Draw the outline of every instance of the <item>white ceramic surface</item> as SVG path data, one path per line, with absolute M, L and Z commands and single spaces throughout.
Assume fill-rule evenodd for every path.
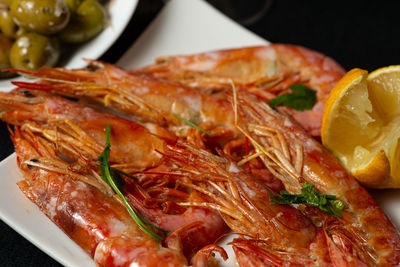
M 130 20 L 137 6 L 138 0 L 110 0 L 106 7 L 109 14 L 109 22 L 106 28 L 95 38 L 81 45 L 67 58 L 62 58 L 63 62 L 63 67 L 70 68 L 82 68 L 88 64 L 82 58 L 96 59 L 103 55 L 118 38 L 123 31 Z M 16 80 L 22 81 L 25 78 L 19 77 L 20 78 L 4 79 L 0 79 L 0 91 L 9 91 L 14 87 L 9 81 Z
M 155 57 L 167 55 L 192 53 L 223 48 L 265 44 L 269 42 L 257 36 L 231 21 L 201 0 L 171 0 L 145 32 L 123 57 L 118 64 L 126 68 L 140 67 L 153 62 Z M 15 153 L 0 163 L 0 175 L 2 182 L 0 189 L 0 218 L 30 241 L 62 264 L 69 266 L 95 266 L 88 255 L 72 241 L 30 202 L 19 190 L 15 183 L 22 178 L 16 167 Z M 398 190 L 386 190 L 384 191 L 374 191 L 373 195 L 398 228 L 400 225 L 400 199 Z M 222 264 L 224 266 L 234 266 L 232 256 L 230 261 Z
M 203 52 L 211 50 L 256 45 L 264 45 L 270 43 L 263 39 L 234 22 L 211 6 L 207 3 L 200 0 L 170 0 L 157 17 L 130 49 L 124 55 L 117 64 L 122 67 L 127 69 L 144 66 L 153 62 L 156 57 L 171 55 Z

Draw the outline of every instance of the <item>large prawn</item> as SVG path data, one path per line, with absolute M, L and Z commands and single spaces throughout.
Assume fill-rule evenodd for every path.
M 319 238 L 319 229 L 307 218 L 290 206 L 272 204 L 268 196 L 272 191 L 252 177 L 246 170 L 236 165 L 234 161 L 228 158 L 217 156 L 181 140 L 166 142 L 165 153 L 166 159 L 174 162 L 186 179 L 180 181 L 184 185 L 208 197 L 202 203 L 195 200 L 180 203 L 180 205 L 189 206 L 210 207 L 219 211 L 227 224 L 236 233 L 242 234 L 246 237 L 263 242 L 269 248 L 264 259 L 267 266 L 275 263 L 272 259 L 277 259 L 283 265 L 314 265 L 319 266 L 329 262 L 329 255 L 321 250 L 320 254 L 315 253 L 314 247 L 324 248 Z M 195 261 L 203 262 L 208 254 L 201 251 L 195 256 Z M 246 266 L 239 252 L 235 254 L 240 265 Z M 236 241 L 231 243 L 235 247 Z M 207 247 L 203 250 L 208 251 Z
M 38 71 L 18 71 L 26 74 L 41 78 L 48 86 L 22 83 L 14 83 L 19 86 L 32 89 L 49 90 L 69 96 L 90 99 L 141 121 L 152 121 L 165 126 L 169 126 L 172 131 L 199 141 L 199 136 L 194 136 L 173 113 L 189 120 L 212 133 L 214 141 L 231 140 L 233 127 L 232 111 L 223 94 L 213 97 L 206 93 L 232 88 L 232 83 L 244 90 L 251 92 L 266 101 L 281 93 L 287 92 L 290 85 L 302 83 L 311 87 L 317 91 L 317 103 L 312 110 L 302 112 L 287 108 L 283 109 L 297 119 L 312 135 L 319 136 L 324 104 L 331 89 L 344 74 L 344 70 L 333 60 L 320 54 L 304 48 L 291 45 L 271 45 L 267 46 L 218 51 L 196 55 L 160 58 L 156 64 L 129 73 L 112 65 L 90 60 L 93 68 L 78 70 L 71 70 L 44 68 Z M 211 139 L 204 135 L 202 139 Z
M 63 95 L 84 99 L 101 104 L 118 111 L 137 121 L 144 122 L 152 122 L 166 127 L 179 136 L 189 138 L 201 146 L 204 139 L 211 139 L 211 143 L 226 142 L 237 137 L 233 122 L 233 116 L 229 102 L 218 99 L 212 96 L 184 86 L 161 80 L 142 74 L 132 74 L 110 64 L 95 61 L 91 61 L 92 69 L 72 70 L 44 68 L 36 72 L 26 71 L 21 72 L 43 78 L 42 84 L 34 83 L 15 82 L 14 84 L 22 88 L 56 92 Z M 182 121 L 177 115 L 197 125 L 211 133 L 212 137 L 200 137 L 198 133 Z
M 36 146 L 55 146 L 53 156 L 61 153 L 77 163 L 71 167 L 71 171 L 82 168 L 77 166 L 95 165 L 98 157 L 103 149 L 105 137 L 104 128 L 107 123 L 112 127 L 111 139 L 112 143 L 110 158 L 113 167 L 128 173 L 144 171 L 158 173 L 169 166 L 162 166 L 161 155 L 164 141 L 140 125 L 117 116 L 82 105 L 56 96 L 38 92 L 22 91 L 16 91 L 7 94 L 1 93 L 0 98 L 1 119 L 18 126 L 36 136 L 39 141 Z M 171 232 L 172 238 L 167 237 L 167 242 L 173 239 L 176 247 L 178 241 L 182 243 L 180 247 L 185 249 L 184 254 L 189 259 L 202 247 L 215 241 L 227 228 L 218 213 L 208 208 L 183 208 L 175 204 L 176 200 L 183 201 L 196 197 L 189 192 L 182 192 L 175 185 L 175 176 L 168 180 L 164 179 L 152 183 L 148 178 L 134 183 L 127 181 L 126 192 L 128 200 L 157 226 Z M 107 186 L 100 180 L 94 182 L 89 179 L 83 179 L 87 183 L 96 187 L 106 194 L 110 193 Z M 152 127 L 155 134 L 170 138 L 176 138 L 165 130 L 156 131 L 162 127 Z M 68 174 L 69 169 L 61 169 L 54 166 L 50 170 L 56 169 L 65 174 Z M 190 239 L 186 238 L 190 232 Z M 201 196 L 196 198 L 201 200 Z
M 272 44 L 267 46 L 251 47 L 215 51 L 191 55 L 161 57 L 156 59 L 155 64 L 139 69 L 131 70 L 136 73 L 145 73 L 156 77 L 186 85 L 197 89 L 215 94 L 221 91 L 231 90 L 232 82 L 237 87 L 252 93 L 266 101 L 288 91 L 290 85 L 299 83 L 307 85 L 317 91 L 317 103 L 311 111 L 301 111 L 285 108 L 285 111 L 289 113 L 309 132 L 315 136 L 319 136 L 321 124 L 323 107 L 330 91 L 346 71 L 332 59 L 321 54 L 303 47 L 284 44 Z
M 72 166 L 67 162 L 57 157 L 53 146 L 45 139 L 32 133 L 16 127 L 12 139 L 16 149 L 18 164 L 25 179 L 17 183 L 22 192 L 33 202 L 58 226 L 90 255 L 91 255 L 98 266 L 127 266 L 133 262 L 142 266 L 182 266 L 187 264 L 185 257 L 179 251 L 163 247 L 153 239 L 142 232 L 137 225 L 133 223 L 128 213 L 118 200 L 103 192 L 105 187 L 99 181 L 90 168 L 80 168 L 76 171 L 78 165 Z
M 400 262 L 400 238 L 399 233 L 366 190 L 347 172 L 337 159 L 325 150 L 322 145 L 312 138 L 295 122 L 288 117 L 274 110 L 261 101 L 248 94 L 238 94 L 234 92 L 233 101 L 236 112 L 237 127 L 249 138 L 253 148 L 248 157 L 260 157 L 268 169 L 283 182 L 287 191 L 294 193 L 299 193 L 302 183 L 307 182 L 314 184 L 319 192 L 326 194 L 334 195 L 343 202 L 346 207 L 340 219 L 329 216 L 312 207 L 300 207 L 307 216 L 317 223 L 319 222 L 324 230 L 328 249 L 335 266 L 353 265 L 384 266 L 398 266 Z M 240 164 L 245 162 L 246 158 Z

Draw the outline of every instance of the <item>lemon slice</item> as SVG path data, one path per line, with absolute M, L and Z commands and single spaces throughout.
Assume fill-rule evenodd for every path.
M 376 70 L 368 75 L 367 71 L 359 69 L 353 69 L 344 76 L 332 90 L 325 105 L 321 131 L 322 142 L 343 164 L 359 181 L 368 186 L 378 188 L 400 188 L 400 182 L 400 90 L 400 66 L 392 66 Z

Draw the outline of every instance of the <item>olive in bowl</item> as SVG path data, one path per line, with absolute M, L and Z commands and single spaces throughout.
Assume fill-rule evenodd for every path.
M 70 18 L 70 11 L 65 1 L 66 0 L 13 0 L 11 4 L 11 14 L 15 22 L 20 26 L 30 31 L 47 35 L 57 33 L 66 27 Z
M 0 33 L 8 38 L 2 47 L 2 54 L 8 54 L 7 64 L 14 68 L 29 70 L 36 70 L 43 66 L 55 66 L 60 56 L 60 43 L 63 53 L 68 53 L 68 49 L 74 49 L 79 46 L 69 45 L 64 43 L 71 43 L 76 44 L 85 42 L 94 38 L 105 28 L 107 15 L 106 11 L 98 0 L 0 0 Z M 1 59 L 6 63 L 6 56 Z M 12 43 L 10 49 L 10 39 Z M 0 78 L 5 77 L 2 74 Z M 5 48 L 7 43 L 7 51 Z
M 88 41 L 96 36 L 104 29 L 106 20 L 106 13 L 102 5 L 96 0 L 86 0 L 82 1 L 76 0 L 71 0 L 67 2 L 71 9 L 72 13 L 70 22 L 64 30 L 59 33 L 59 37 L 61 42 L 72 43 L 79 43 Z
M 13 38 L 15 38 L 17 33 L 18 27 L 15 23 L 11 15 L 11 12 L 7 9 L 0 9 L 0 29 L 2 33 L 8 37 Z
M 42 66 L 55 66 L 58 60 L 60 53 L 59 45 L 57 39 L 50 37 L 34 33 L 26 33 L 17 38 L 11 48 L 10 55 L 10 59 L 11 65 L 15 68 L 29 70 L 33 70 L 37 69 Z

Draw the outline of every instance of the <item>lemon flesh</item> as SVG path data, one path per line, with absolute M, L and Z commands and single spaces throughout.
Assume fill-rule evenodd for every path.
M 323 144 L 337 156 L 348 170 L 367 186 L 378 188 L 395 187 L 400 187 L 400 169 L 399 156 L 400 118 L 400 66 L 380 69 L 368 75 L 366 71 L 359 69 L 354 69 L 346 74 L 332 91 L 325 106 L 321 134 Z

